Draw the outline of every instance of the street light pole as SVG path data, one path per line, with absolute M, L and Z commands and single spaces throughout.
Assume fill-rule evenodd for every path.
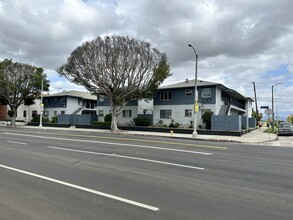
M 193 124 L 194 130 L 192 134 L 193 137 L 196 137 L 198 135 L 196 130 L 197 126 L 197 118 L 198 104 L 198 100 L 197 83 L 197 67 L 198 59 L 198 55 L 196 51 L 192 45 L 190 44 L 187 45 L 192 48 L 194 52 L 195 56 L 195 88 L 194 86 L 195 91 L 194 94 L 195 92 L 194 107 L 194 120 Z
M 41 83 L 41 95 L 40 110 L 40 118 L 39 127 L 43 127 L 42 123 L 43 113 L 44 108 L 43 101 L 43 76 L 42 74 Z
M 277 83 L 273 85 L 272 86 L 272 128 L 274 132 L 274 95 L 273 91 L 275 86 L 282 84 L 283 83 Z

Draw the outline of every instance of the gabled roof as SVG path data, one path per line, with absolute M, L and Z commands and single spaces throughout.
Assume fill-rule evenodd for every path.
M 158 89 L 166 89 L 177 88 L 194 87 L 195 85 L 195 80 L 185 80 L 185 81 L 177 83 L 164 86 L 163 86 Z M 197 80 L 197 87 L 206 86 L 210 86 L 221 85 L 218 83 L 210 82 L 201 80 Z
M 87 92 L 72 90 L 68 91 L 64 91 L 59 93 L 51 94 L 44 94 L 43 97 L 55 97 L 66 96 L 75 97 L 91 100 L 97 100 L 97 96 L 95 95 L 90 94 L 92 93 Z

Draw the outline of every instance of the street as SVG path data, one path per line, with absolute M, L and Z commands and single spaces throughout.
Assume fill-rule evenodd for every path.
M 157 137 L 150 137 L 134 135 L 115 135 L 108 133 L 100 133 L 65 131 L 21 129 L 17 128 L 0 127 L 0 219 L 126 219 L 181 219 L 267 219 L 293 219 L 293 148 L 286 147 L 238 144 L 226 142 L 213 142 Z

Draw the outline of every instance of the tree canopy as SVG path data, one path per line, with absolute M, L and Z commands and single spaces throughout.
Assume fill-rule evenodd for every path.
M 4 59 L 0 64 L 0 103 L 9 105 L 10 108 L 13 113 L 12 123 L 10 124 L 15 125 L 16 112 L 18 108 L 21 104 L 30 105 L 34 104 L 34 100 L 39 97 L 40 97 L 42 80 L 43 79 L 43 91 L 48 91 L 49 87 L 49 82 L 46 78 L 46 76 L 43 72 L 43 68 L 33 66 L 28 64 L 24 64 L 19 62 L 14 62 L 10 59 Z
M 65 76 L 68 80 L 76 84 L 84 86 L 89 91 L 98 94 L 105 94 L 110 98 L 111 104 L 112 117 L 111 130 L 117 130 L 117 124 L 116 119 L 128 101 L 135 99 L 151 98 L 158 88 L 161 83 L 170 75 L 170 67 L 168 63 L 166 54 L 161 52 L 157 49 L 152 47 L 150 43 L 138 40 L 125 36 L 108 36 L 103 38 L 99 37 L 93 40 L 84 43 L 73 51 L 65 64 L 56 70 L 61 76 Z
M 257 122 L 261 120 L 263 116 L 262 113 L 258 112 L 258 118 L 256 118 L 256 110 L 255 112 L 252 108 L 252 114 L 251 115 L 254 119 L 255 117 Z
M 293 114 L 292 114 L 287 117 L 287 121 L 291 122 L 293 125 Z

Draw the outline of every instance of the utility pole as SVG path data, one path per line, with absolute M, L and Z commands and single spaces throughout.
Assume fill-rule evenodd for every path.
M 253 83 L 254 91 L 255 100 L 256 112 L 256 123 L 259 128 L 258 117 L 259 115 L 258 114 L 257 99 L 256 95 L 256 91 L 255 82 L 251 82 Z

